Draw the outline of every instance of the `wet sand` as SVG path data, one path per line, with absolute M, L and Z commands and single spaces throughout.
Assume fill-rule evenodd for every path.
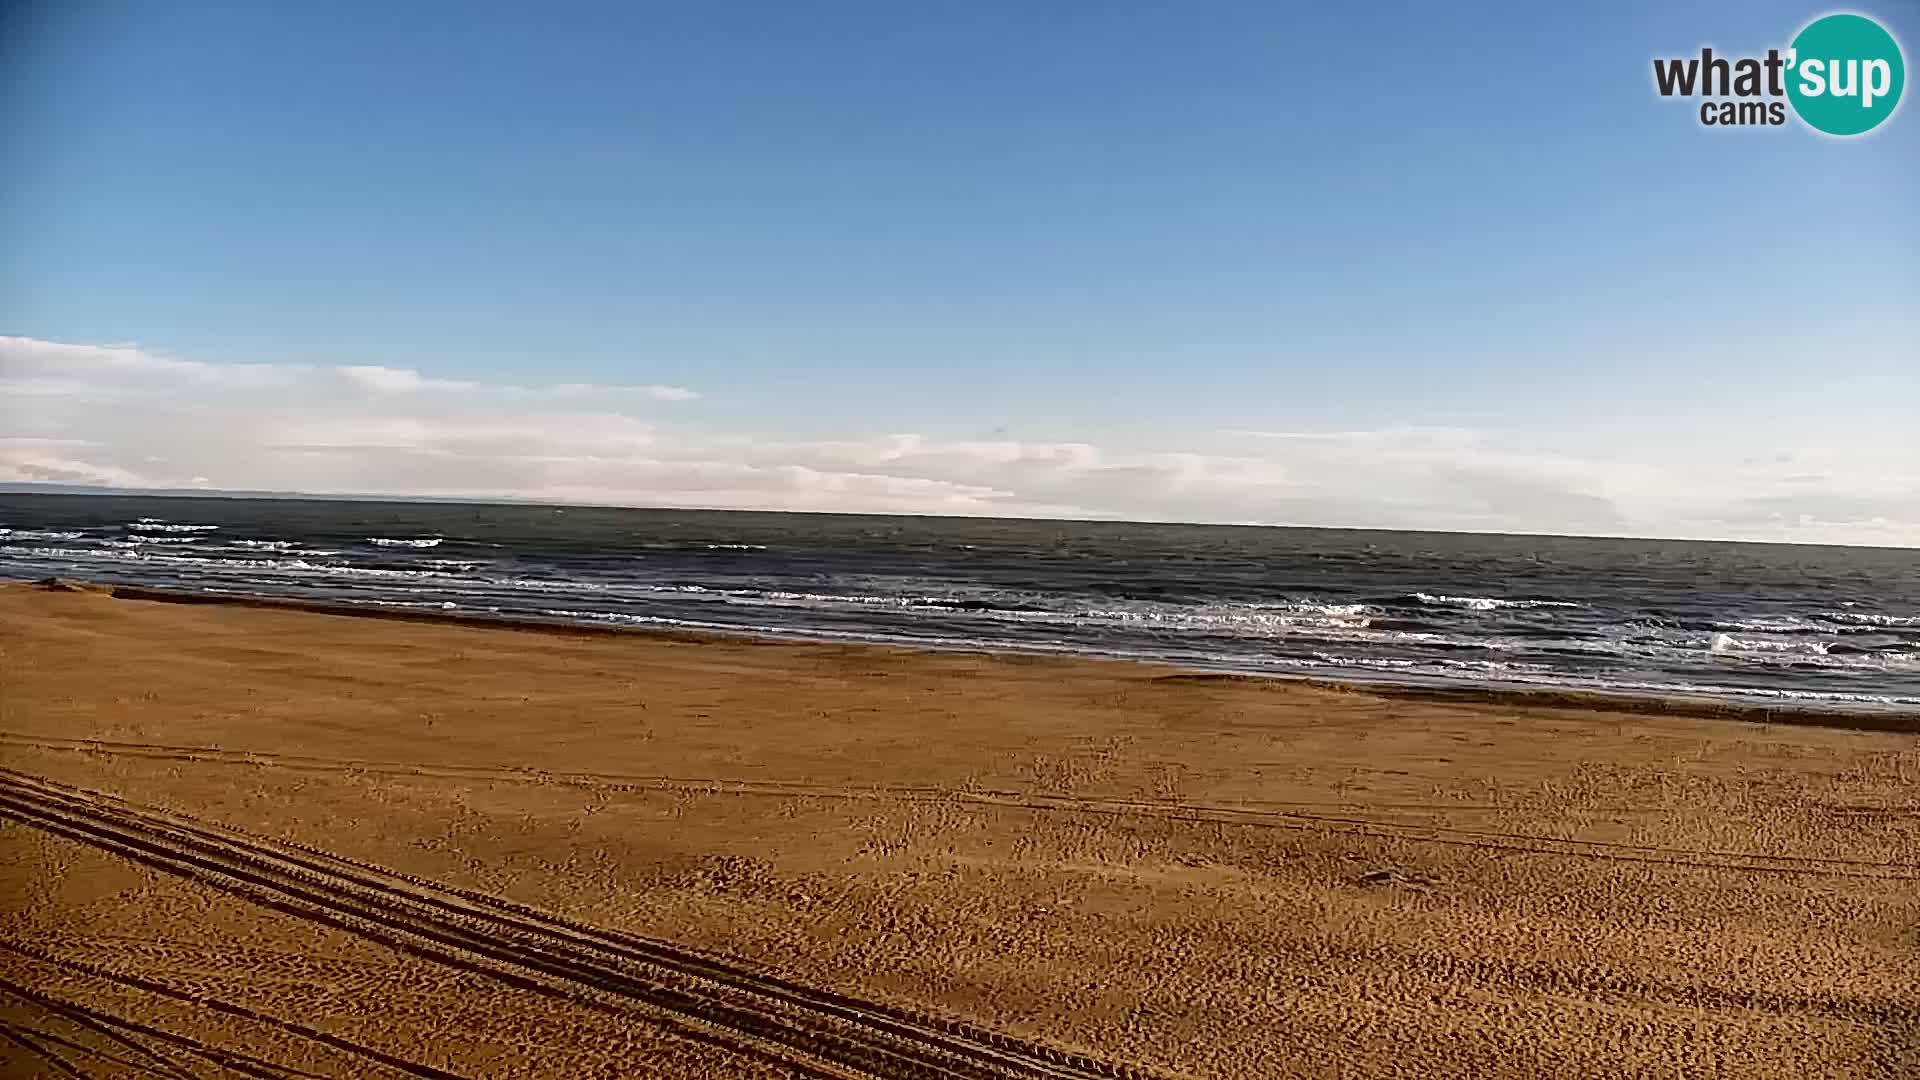
M 1911 718 L 1811 716 L 1524 697 L 1382 694 L 1096 661 L 379 619 L 270 606 L 190 605 L 0 585 L 0 765 L 0 1075 L 63 1075 L 50 1059 L 96 1076 L 296 1069 L 324 1076 L 593 1076 L 1006 1075 L 1379 1076 L 1920 1076 L 1920 743 Z

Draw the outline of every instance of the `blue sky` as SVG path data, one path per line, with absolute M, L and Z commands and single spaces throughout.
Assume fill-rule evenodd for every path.
M 1650 59 L 1699 50 L 1762 54 L 1826 8 L 1796 4 L 1398 5 L 1367 10 L 1251 3 L 172 5 L 82 2 L 10 8 L 0 133 L 9 149 L 0 330 L 40 349 L 9 370 L 42 379 L 86 364 L 51 347 L 137 344 L 143 357 L 287 371 L 382 366 L 449 383 L 690 387 L 698 400 L 579 408 L 627 418 L 651 433 L 646 459 L 748 467 L 742 446 L 791 448 L 762 467 L 834 472 L 815 450 L 909 433 L 995 461 L 1024 448 L 1083 444 L 1129 469 L 1173 455 L 1274 461 L 1269 484 L 1168 480 L 1163 503 L 1076 498 L 1070 478 L 948 473 L 854 451 L 846 474 L 987 488 L 1000 510 L 1552 530 L 1552 511 L 1515 516 L 1474 492 L 1429 506 L 1416 479 L 1445 464 L 1426 431 L 1483 454 L 1675 473 L 1659 497 L 1679 503 L 1713 493 L 1701 459 L 1737 464 L 1795 455 L 1908 469 L 1856 490 L 1729 480 L 1725 520 L 1678 521 L 1623 508 L 1627 481 L 1555 478 L 1556 492 L 1612 500 L 1618 529 L 1920 543 L 1920 254 L 1920 128 L 1909 105 L 1878 133 L 1843 143 L 1800 128 L 1715 131 L 1651 90 Z M 56 388 L 66 421 L 9 416 L 15 439 L 106 443 L 87 453 L 37 449 L 40 473 L 89 464 L 157 482 L 210 468 L 167 447 L 93 433 L 110 419 L 71 378 Z M 1330 485 L 1327 466 L 1248 446 L 1243 432 L 1399 438 L 1412 448 L 1369 505 L 1299 502 Z M 703 491 L 728 504 L 870 507 L 860 500 L 619 481 L 612 467 L 542 491 L 624 501 Z M 479 406 L 413 392 L 407 406 L 342 398 L 329 416 L 471 417 Z M 309 476 L 289 457 L 281 471 L 206 480 L 297 487 L 354 480 L 352 470 Z M 1867 8 L 1913 50 L 1920 10 L 1891 2 Z M 286 388 L 222 406 L 291 420 Z M 207 417 L 208 397 L 153 386 L 146 400 Z M 460 490 L 493 490 L 479 458 Z

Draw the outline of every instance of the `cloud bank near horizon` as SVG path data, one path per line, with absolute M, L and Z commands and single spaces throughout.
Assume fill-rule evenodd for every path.
M 467 498 L 528 498 L 617 505 L 1220 522 L 1372 528 L 1564 533 L 1920 546 L 1920 461 L 1821 447 L 1751 447 L 1720 462 L 1668 459 L 1598 461 L 1499 443 L 1490 432 L 1418 426 L 1332 432 L 1242 430 L 1193 436 L 1185 446 L 1141 450 L 1073 441 L 958 440 L 877 431 L 813 441 L 699 425 L 699 392 L 676 386 L 507 383 L 432 378 L 404 368 L 217 363 L 176 358 L 132 345 L 87 345 L 0 336 L 0 481 Z

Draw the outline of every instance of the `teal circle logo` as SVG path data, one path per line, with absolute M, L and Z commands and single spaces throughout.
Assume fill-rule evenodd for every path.
M 1834 14 L 1817 19 L 1801 30 L 1792 42 L 1788 60 L 1788 97 L 1795 112 L 1810 126 L 1832 136 L 1862 135 L 1885 121 L 1896 109 L 1904 87 L 1904 61 L 1898 45 L 1890 33 L 1873 20 L 1854 14 Z

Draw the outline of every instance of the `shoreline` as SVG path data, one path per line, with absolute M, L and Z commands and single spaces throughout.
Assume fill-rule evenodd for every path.
M 636 635 L 645 639 L 697 643 L 748 641 L 774 645 L 827 645 L 859 650 L 915 654 L 976 655 L 997 659 L 1043 657 L 1062 661 L 1128 665 L 1164 671 L 1157 680 L 1196 683 L 1216 682 L 1275 683 L 1392 700 L 1439 704 L 1506 706 L 1836 728 L 1849 730 L 1920 734 L 1920 711 L 1893 709 L 1849 709 L 1843 706 L 1775 705 L 1700 697 L 1592 690 L 1495 686 L 1427 686 L 1283 673 L 1257 673 L 1188 666 L 1172 662 L 1086 653 L 1011 649 L 951 648 L 748 631 L 735 632 L 592 623 L 534 615 L 449 611 L 235 592 L 206 592 L 58 579 L 0 580 L 0 587 L 58 589 L 102 594 L 118 599 L 186 605 L 252 608 L 432 625 L 483 628 L 562 636 Z
M 1920 919 L 1920 734 L 1859 729 L 1862 719 L 1743 711 L 1683 702 L 1367 687 L 1195 672 L 1162 665 L 475 617 L 463 613 L 65 583 L 0 585 L 0 753 L 8 786 L 0 938 L 32 948 L 2 955 L 10 982 L 156 1032 L 320 1075 L 363 1075 L 366 1049 L 438 1075 L 759 1075 L 718 1046 L 683 1046 L 645 1010 L 516 982 L 526 972 L 602 989 L 613 974 L 677 988 L 686 972 L 636 968 L 594 943 L 645 942 L 651 956 L 718 956 L 791 985 L 1168 1075 L 1250 1080 L 1367 1073 L 1521 1080 L 1549 1061 L 1568 1080 L 1617 1076 L 1625 1046 L 1643 1071 L 1752 1076 L 1917 1076 L 1912 940 Z M 287 1040 L 283 1017 L 337 1042 Z

